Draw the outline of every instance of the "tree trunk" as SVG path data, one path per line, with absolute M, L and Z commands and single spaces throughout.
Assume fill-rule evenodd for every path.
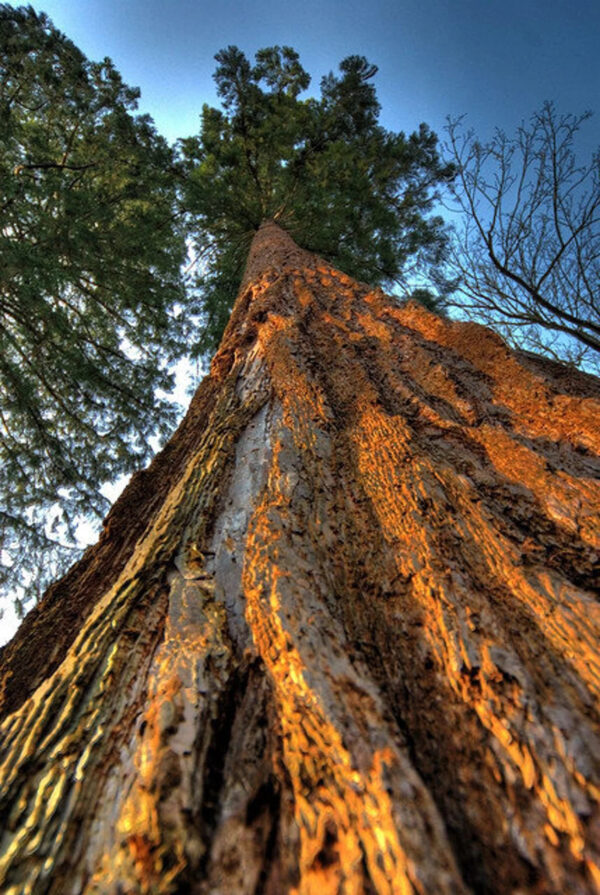
M 298 247 L 271 222 L 254 239 L 243 286 L 219 352 L 181 427 L 147 472 L 136 476 L 108 518 L 100 542 L 45 598 L 0 656 L 4 719 L 0 733 L 0 888 L 8 895 L 116 895 L 120 893 L 191 893 L 195 895 L 353 895 L 379 893 L 591 893 L 599 890 L 600 786 L 598 608 L 600 385 L 596 379 L 529 355 L 512 353 L 498 337 L 478 325 L 445 321 L 412 304 L 403 309 Z

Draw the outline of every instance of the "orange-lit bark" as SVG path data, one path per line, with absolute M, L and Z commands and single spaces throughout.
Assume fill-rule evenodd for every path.
M 0 888 L 11 895 L 158 893 L 248 895 L 591 893 L 600 890 L 600 685 L 598 577 L 600 546 L 600 383 L 547 361 L 513 353 L 487 328 L 440 319 L 413 305 L 403 309 L 301 250 L 273 223 L 257 233 L 238 302 L 211 372 L 169 448 L 128 489 L 112 512 L 101 541 L 49 595 L 0 657 L 4 719 L 0 733 Z

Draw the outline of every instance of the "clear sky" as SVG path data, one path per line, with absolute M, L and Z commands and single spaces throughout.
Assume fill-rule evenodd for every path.
M 380 67 L 375 83 L 382 106 L 382 123 L 390 129 L 410 131 L 424 120 L 441 135 L 446 117 L 467 114 L 468 123 L 485 139 L 497 125 L 510 132 L 547 99 L 555 101 L 560 111 L 579 113 L 588 109 L 598 113 L 586 127 L 586 148 L 600 145 L 600 0 L 319 0 L 211 0 L 33 0 L 34 9 L 43 11 L 94 61 L 109 55 L 128 84 L 142 88 L 141 110 L 151 113 L 160 131 L 171 140 L 197 132 L 202 102 L 216 103 L 212 78 L 215 51 L 234 43 L 250 55 L 263 46 L 289 44 L 299 51 L 302 63 L 314 78 L 311 87 L 317 93 L 320 77 L 350 53 L 362 54 Z

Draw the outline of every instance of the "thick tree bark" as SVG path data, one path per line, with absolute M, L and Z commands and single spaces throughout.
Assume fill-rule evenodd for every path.
M 591 893 L 599 890 L 600 766 L 598 608 L 600 385 L 595 379 L 509 349 L 485 327 L 442 320 L 411 304 L 405 310 L 299 249 L 275 224 L 266 224 L 255 237 L 243 287 L 220 349 L 180 431 L 146 473 L 137 476 L 109 516 L 101 541 L 48 595 L 0 657 L 4 719 L 0 733 L 0 886 L 3 892 L 54 895 L 158 893 L 241 895 L 327 895 L 335 893 Z

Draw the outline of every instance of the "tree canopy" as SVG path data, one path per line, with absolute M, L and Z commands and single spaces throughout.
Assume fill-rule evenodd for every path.
M 169 389 L 171 380 L 165 365 L 182 348 L 175 312 L 183 297 L 180 269 L 185 253 L 184 237 L 175 220 L 176 182 L 172 151 L 147 116 L 135 115 L 139 92 L 127 87 L 109 60 L 92 63 L 41 13 L 2 4 L 0 17 L 0 580 L 28 582 L 36 589 L 41 568 L 47 571 L 62 550 L 60 543 L 72 543 L 71 523 L 79 514 L 103 513 L 108 505 L 98 489 L 103 482 L 142 464 L 150 455 L 149 439 L 155 433 L 168 431 L 175 419 L 171 403 L 156 398 L 156 388 Z
M 378 69 L 361 56 L 351 56 L 341 61 L 339 75 L 329 74 L 321 79 L 320 97 L 301 98 L 311 82 L 296 53 L 291 47 L 272 47 L 258 51 L 253 65 L 237 47 L 231 46 L 217 53 L 216 83 L 224 108 L 203 107 L 200 134 L 180 142 L 187 172 L 184 200 L 201 265 L 200 287 L 205 326 L 197 350 L 202 352 L 216 347 L 238 288 L 249 242 L 262 221 L 271 218 L 284 225 L 300 245 L 319 254 L 350 275 L 373 284 L 387 285 L 404 280 L 413 271 L 439 273 L 447 242 L 442 218 L 430 214 L 436 198 L 436 187 L 453 177 L 454 167 L 439 160 L 436 137 L 425 124 L 409 136 L 387 131 L 378 122 L 380 109 L 372 79 Z

